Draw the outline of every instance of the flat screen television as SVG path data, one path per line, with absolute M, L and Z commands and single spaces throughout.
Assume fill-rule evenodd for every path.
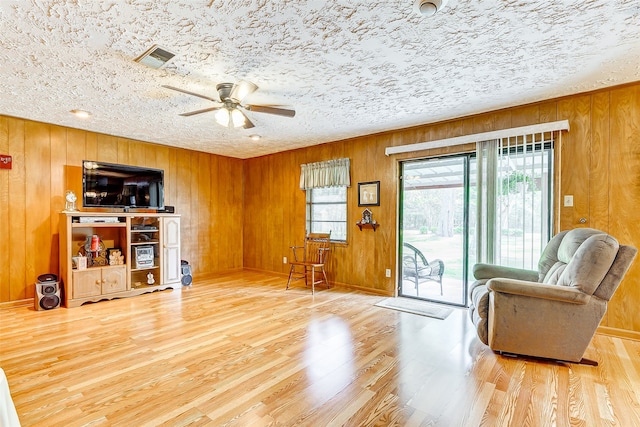
M 85 160 L 83 164 L 83 207 L 118 208 L 130 209 L 134 208 L 164 209 L 164 170 Z

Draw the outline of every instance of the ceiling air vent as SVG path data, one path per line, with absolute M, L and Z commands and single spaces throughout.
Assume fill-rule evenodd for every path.
M 167 50 L 156 45 L 154 45 L 139 57 L 135 59 L 135 61 L 153 68 L 157 69 L 162 67 L 170 61 L 175 55 Z

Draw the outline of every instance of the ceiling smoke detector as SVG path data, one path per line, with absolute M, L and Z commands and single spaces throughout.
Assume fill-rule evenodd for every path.
M 415 5 L 415 9 L 421 14 L 426 17 L 430 17 L 434 15 L 446 6 L 448 0 L 416 0 Z

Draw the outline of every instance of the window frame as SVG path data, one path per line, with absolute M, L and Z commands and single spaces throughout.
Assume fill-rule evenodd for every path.
M 322 231 L 314 231 L 312 227 L 314 223 L 324 223 L 328 222 L 335 223 L 344 223 L 344 239 L 336 239 L 332 233 L 330 240 L 333 243 L 339 243 L 346 244 L 348 237 L 348 188 L 345 184 L 344 186 L 320 187 L 312 188 L 305 190 L 306 196 L 305 204 L 306 214 L 306 225 L 307 233 L 320 232 Z M 313 221 L 313 208 L 318 205 L 344 205 L 344 221 Z M 344 188 L 344 200 L 337 202 L 333 201 L 329 202 L 313 202 L 313 191 L 316 190 L 326 189 L 327 188 Z

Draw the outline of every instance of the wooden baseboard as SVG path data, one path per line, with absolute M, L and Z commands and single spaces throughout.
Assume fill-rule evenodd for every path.
M 349 284 L 338 282 L 331 282 L 332 286 L 335 286 L 348 289 L 357 290 L 365 293 L 383 296 L 387 297 L 394 296 L 393 293 L 389 293 L 388 291 L 378 289 L 374 289 L 356 285 Z
M 637 341 L 640 341 L 640 332 L 622 329 L 604 326 L 599 326 L 596 331 L 596 333 L 603 335 L 611 336 L 619 338 L 629 339 Z
M 371 294 L 379 295 L 388 297 L 389 296 L 394 296 L 393 293 L 389 293 L 388 291 L 375 289 L 344 283 L 339 282 L 329 281 L 331 287 L 337 287 L 355 290 Z M 289 273 L 283 273 L 265 270 L 245 267 L 244 270 L 248 271 L 257 272 L 261 273 L 274 275 L 286 278 L 288 277 Z
M 245 267 L 241 270 L 267 274 L 283 277 L 288 278 L 289 273 L 287 272 L 285 273 L 266 270 L 261 269 Z
M 215 273 L 197 274 L 193 275 L 193 281 L 202 280 L 212 279 L 220 277 L 225 275 L 228 274 L 240 272 L 244 270 L 243 268 L 238 268 L 234 269 L 230 269 L 222 271 L 214 272 Z
M 25 306 L 29 306 L 33 307 L 34 303 L 34 299 L 33 298 L 30 298 L 26 299 L 19 300 L 4 302 L 0 303 L 0 309 L 5 309 Z

